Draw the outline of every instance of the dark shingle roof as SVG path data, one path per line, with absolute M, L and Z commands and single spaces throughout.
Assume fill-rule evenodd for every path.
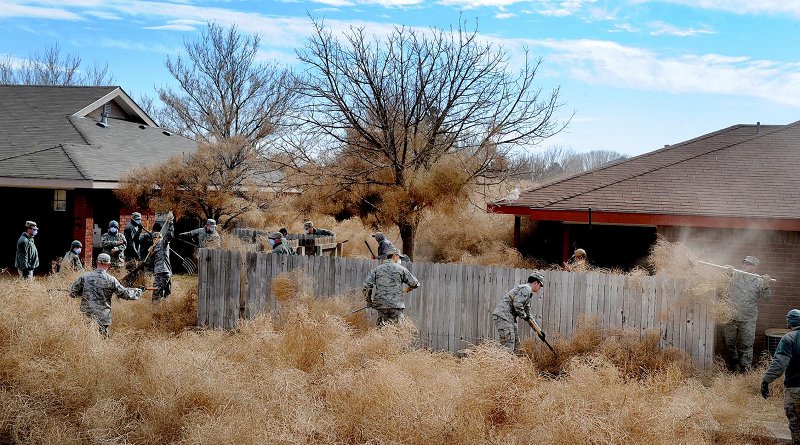
M 559 211 L 584 211 L 590 207 L 595 211 L 640 214 L 683 215 L 765 218 L 800 218 L 800 177 L 796 173 L 800 168 L 800 122 L 784 126 L 737 125 L 630 159 L 624 160 L 581 174 L 551 182 L 523 193 L 514 202 L 498 202 L 497 206 Z
M 75 114 L 110 93 L 130 99 L 119 87 L 53 87 L 8 85 L 0 87 L 0 177 L 16 178 L 115 181 L 131 167 L 157 163 L 179 154 L 196 150 L 196 142 L 178 135 L 166 136 L 161 128 L 146 126 L 142 130 L 138 122 L 110 119 L 108 128 L 100 128 L 92 118 L 75 116 Z

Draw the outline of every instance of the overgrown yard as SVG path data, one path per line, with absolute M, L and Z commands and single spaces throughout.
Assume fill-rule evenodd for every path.
M 0 443 L 62 444 L 85 443 L 277 444 L 282 443 L 348 444 L 637 444 L 774 443 L 770 440 L 753 438 L 765 433 L 764 422 L 784 423 L 780 383 L 773 384 L 773 397 L 765 402 L 758 394 L 761 370 L 748 375 L 698 374 L 677 351 L 659 351 L 653 338 L 637 339 L 623 332 L 606 332 L 589 322 L 570 340 L 554 342 L 560 358 L 554 361 L 538 343 L 528 343 L 526 356 L 517 359 L 493 344 L 480 345 L 463 359 L 415 347 L 413 323 L 376 330 L 360 315 L 343 317 L 361 302 L 355 295 L 315 301 L 299 287 L 284 286 L 278 313 L 241 324 L 237 332 L 198 331 L 194 327 L 196 285 L 191 277 L 178 277 L 169 302 L 115 300 L 111 339 L 103 340 L 78 311 L 78 300 L 48 289 L 66 288 L 67 278 L 38 279 L 32 283 L 6 282 L 0 293 L 3 311 L 0 317 Z

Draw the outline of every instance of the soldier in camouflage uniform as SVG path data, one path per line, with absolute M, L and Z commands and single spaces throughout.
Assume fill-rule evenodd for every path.
M 18 271 L 20 278 L 32 280 L 34 269 L 38 267 L 39 263 L 38 255 L 38 251 L 34 242 L 34 238 L 38 232 L 38 228 L 36 223 L 32 221 L 26 221 L 25 226 L 26 230 L 21 234 L 18 240 L 16 250 L 15 265 Z
M 524 320 L 528 320 L 531 318 L 530 307 L 531 299 L 534 293 L 539 291 L 543 284 L 543 276 L 538 273 L 533 273 L 527 278 L 527 283 L 518 285 L 501 298 L 492 314 L 494 322 L 499 334 L 500 343 L 512 352 L 516 354 L 519 350 L 520 342 L 517 331 L 516 317 L 520 317 Z M 544 332 L 539 336 L 544 340 Z
M 294 255 L 296 254 L 293 248 L 284 242 L 284 238 L 280 232 L 273 232 L 268 235 L 269 242 L 272 247 L 272 254 L 283 254 Z
M 377 243 L 378 241 L 377 257 L 372 259 L 387 260 L 387 252 L 391 249 L 395 249 L 395 247 L 390 240 L 386 239 L 385 235 L 381 232 L 377 232 L 371 236 L 376 239 Z
M 181 238 L 190 240 L 196 245 L 201 248 L 219 248 L 221 239 L 216 229 L 217 224 L 214 219 L 207 219 L 204 227 L 192 230 L 188 232 L 184 232 L 178 235 Z
M 752 368 L 753 356 L 753 345 L 755 338 L 757 317 L 758 313 L 757 303 L 760 298 L 769 299 L 772 293 L 770 286 L 770 276 L 765 274 L 761 277 L 750 275 L 755 273 L 759 262 L 757 258 L 748 255 L 744 260 L 741 272 L 730 266 L 726 266 L 733 278 L 729 291 L 729 297 L 734 309 L 733 319 L 723 326 L 722 330 L 726 351 L 728 369 L 735 372 L 748 371 Z M 751 273 L 750 274 L 742 273 L 742 271 Z
M 589 267 L 586 251 L 580 248 L 576 249 L 573 255 L 568 262 L 564 263 L 564 268 L 566 271 L 577 272 L 585 272 L 590 270 L 590 265 Z
M 107 232 L 101 236 L 101 245 L 102 251 L 111 257 L 111 264 L 113 268 L 119 268 L 124 266 L 125 260 L 124 252 L 125 252 L 127 245 L 124 234 L 119 232 L 119 223 L 113 219 L 109 224 L 109 228 Z
M 84 266 L 79 256 L 82 250 L 82 243 L 78 240 L 72 241 L 70 250 L 64 256 L 61 263 L 60 268 L 61 271 L 71 272 L 78 271 L 85 271 Z
M 793 444 L 800 445 L 800 340 L 798 336 L 800 332 L 800 309 L 791 309 L 787 315 L 787 324 L 791 331 L 782 337 L 776 349 L 773 359 L 762 380 L 761 393 L 765 399 L 769 397 L 769 384 L 785 373 L 784 386 L 785 390 L 784 397 L 784 406 L 789 425 Z
M 381 326 L 388 323 L 396 323 L 403 319 L 405 306 L 403 300 L 403 293 L 411 291 L 420 285 L 417 279 L 404 267 L 400 263 L 400 252 L 394 247 L 388 253 L 388 260 L 371 271 L 363 283 L 363 291 L 368 305 L 380 313 L 376 325 Z M 403 288 L 404 282 L 408 287 Z
M 111 298 L 115 294 L 120 298 L 131 300 L 136 300 L 141 297 L 143 290 L 135 288 L 124 288 L 118 280 L 106 272 L 111 264 L 111 258 L 108 254 L 102 253 L 97 257 L 97 269 L 83 274 L 69 287 L 70 295 L 75 298 L 80 297 L 81 301 L 80 309 L 88 317 L 98 323 L 100 333 L 108 338 L 109 332 L 109 327 L 112 321 L 111 310 Z
M 173 217 L 170 213 L 165 223 L 164 229 L 159 232 L 153 232 L 153 246 L 151 255 L 153 263 L 154 285 L 156 289 L 153 294 L 152 299 L 154 301 L 169 297 L 171 293 L 171 282 L 172 272 L 170 258 L 170 243 L 174 237 Z
M 335 233 L 333 231 L 326 229 L 315 228 L 312 221 L 306 221 L 304 224 L 304 228 L 305 232 L 309 235 L 326 236 L 335 236 Z

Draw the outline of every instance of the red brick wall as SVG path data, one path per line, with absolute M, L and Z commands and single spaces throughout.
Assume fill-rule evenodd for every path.
M 88 198 L 88 191 L 84 190 L 76 190 L 74 193 L 74 211 L 73 238 L 82 242 L 83 246 L 81 257 L 87 269 L 91 269 L 92 257 L 93 233 L 94 220 L 93 215 L 94 210 L 91 202 Z
M 773 286 L 773 295 L 770 301 L 760 300 L 756 340 L 756 355 L 764 348 L 764 331 L 769 328 L 785 328 L 785 316 L 789 309 L 800 308 L 800 298 L 796 292 L 800 285 L 800 232 L 732 229 L 690 228 L 659 226 L 657 232 L 672 242 L 681 242 L 697 253 L 701 259 L 723 265 L 728 264 L 741 268 L 742 259 L 748 254 L 761 259 L 757 272 L 761 274 L 767 273 L 777 280 L 777 284 Z M 716 351 L 721 352 L 719 343 Z

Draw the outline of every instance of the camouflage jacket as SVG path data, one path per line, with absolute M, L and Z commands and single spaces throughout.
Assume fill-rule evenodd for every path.
M 364 290 L 371 290 L 372 307 L 376 309 L 404 309 L 405 307 L 403 300 L 403 284 L 405 283 L 410 290 L 419 287 L 419 282 L 406 268 L 399 264 L 389 261 L 378 266 L 369 273 L 363 284 Z
M 70 295 L 75 298 L 80 297 L 81 301 L 80 308 L 86 315 L 96 319 L 100 325 L 110 325 L 112 321 L 111 310 L 111 298 L 115 294 L 120 298 L 131 300 L 138 300 L 142 295 L 142 290 L 135 288 L 126 288 L 114 277 L 103 270 L 97 269 L 81 275 L 70 287 Z
M 384 239 L 378 243 L 377 255 L 377 259 L 383 260 L 387 258 L 387 253 L 389 249 L 394 248 L 393 243 L 387 239 Z
M 734 308 L 734 320 L 745 321 L 757 318 L 758 310 L 757 303 L 760 298 L 769 299 L 772 294 L 771 288 L 764 286 L 763 278 L 747 274 L 740 271 L 735 271 L 729 291 L 729 296 Z
M 529 284 L 525 283 L 516 286 L 500 299 L 492 314 L 512 323 L 516 323 L 516 316 L 523 317 L 530 314 L 530 304 L 533 293 Z
M 283 242 L 279 242 L 281 243 L 277 243 L 273 246 L 272 253 L 275 254 L 282 254 L 295 255 L 296 253 L 291 246 L 288 245 Z
M 60 266 L 60 270 L 69 272 L 76 271 L 84 271 L 85 269 L 83 264 L 80 259 L 81 258 L 71 250 L 64 255 Z
M 763 379 L 764 382 L 771 383 L 779 377 L 785 372 L 784 388 L 793 388 L 800 387 L 800 343 L 797 338 L 800 333 L 800 327 L 796 327 L 781 338 L 769 367 L 765 373 Z
M 335 236 L 335 234 L 333 231 L 326 229 L 322 229 L 314 227 L 314 233 L 311 235 L 320 236 Z
M 109 232 L 104 233 L 101 237 L 101 244 L 102 252 L 110 255 L 112 267 L 120 267 L 124 265 L 125 259 L 124 253 L 126 249 L 127 244 L 123 233 L 117 231 L 117 233 L 113 234 Z
M 17 242 L 15 265 L 17 269 L 36 269 L 39 265 L 38 253 L 33 237 L 29 237 L 26 232 L 23 232 Z
M 174 226 L 172 222 L 170 222 L 165 230 L 163 230 L 164 236 L 155 246 L 151 255 L 153 257 L 154 273 L 172 273 L 170 258 L 170 243 L 174 237 Z
M 141 259 L 140 240 L 141 233 L 143 232 L 141 226 L 134 225 L 133 222 L 128 222 L 123 232 L 126 242 L 126 248 L 124 252 L 125 258 L 129 260 L 134 259 L 139 260 Z
M 179 237 L 190 239 L 200 248 L 219 248 L 221 239 L 219 234 L 215 231 L 210 233 L 206 232 L 205 228 L 203 227 L 179 234 Z

